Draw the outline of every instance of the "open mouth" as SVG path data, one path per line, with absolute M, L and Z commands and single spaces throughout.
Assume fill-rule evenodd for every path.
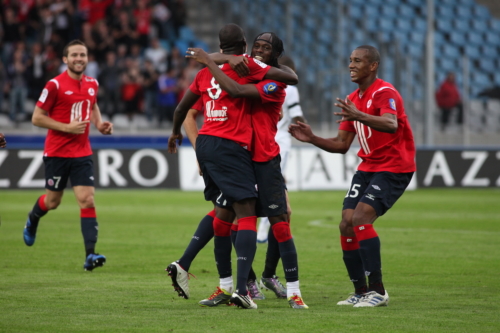
M 264 59 L 260 56 L 255 56 L 255 57 L 257 60 L 261 61 Z

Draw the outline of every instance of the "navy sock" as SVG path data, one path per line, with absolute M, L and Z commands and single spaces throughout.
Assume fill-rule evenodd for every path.
M 288 222 L 281 221 L 272 225 L 272 229 L 274 236 L 278 242 L 279 250 L 285 274 L 285 278 L 287 282 L 293 282 L 298 281 L 299 277 L 298 270 L 298 263 L 297 254 L 293 239 L 291 234 L 290 225 Z
M 189 271 L 190 265 L 197 255 L 204 247 L 214 236 L 213 223 L 215 212 L 211 210 L 207 215 L 203 217 L 198 226 L 198 227 L 193 236 L 183 255 L 179 260 L 179 264 L 184 270 Z
M 275 237 L 272 228 L 269 228 L 268 239 L 268 245 L 266 254 L 265 267 L 261 277 L 267 278 L 271 278 L 276 275 L 276 269 L 279 262 L 280 256 L 280 248 L 278 242 Z
M 215 217 L 213 222 L 214 236 L 214 253 L 217 269 L 219 274 L 219 278 L 226 278 L 232 276 L 232 271 L 231 254 L 232 250 L 231 231 L 232 223 L 223 221 L 216 217 Z
M 343 260 L 349 275 L 351 282 L 354 284 L 355 292 L 358 295 L 366 293 L 367 289 L 366 279 L 362 261 L 359 249 L 359 244 L 356 237 L 349 237 L 341 236 L 341 244 L 343 255 Z
M 359 242 L 359 250 L 365 272 L 368 277 L 369 284 L 368 291 L 372 291 L 373 290 L 380 294 L 386 294 L 382 282 L 380 244 L 380 240 L 372 225 L 369 224 L 353 227 Z
M 236 253 L 237 251 L 237 281 L 236 288 L 240 295 L 247 295 L 248 291 L 246 285 L 256 251 L 257 232 L 256 227 L 257 219 L 254 215 L 250 217 L 240 218 L 238 221 L 238 231 L 235 243 Z
M 86 255 L 87 256 L 90 254 L 95 253 L 95 246 L 97 242 L 98 234 L 98 225 L 96 217 L 95 208 L 86 208 L 81 210 L 81 231 L 83 236 Z
M 36 230 L 37 229 L 40 218 L 44 216 L 48 211 L 44 203 L 44 198 L 45 200 L 46 195 L 41 195 L 37 200 L 31 211 L 29 213 L 29 217 L 31 224 L 31 230 Z

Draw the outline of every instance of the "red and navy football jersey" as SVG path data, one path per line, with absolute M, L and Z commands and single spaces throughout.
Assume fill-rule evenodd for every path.
M 45 86 L 36 105 L 47 112 L 50 118 L 63 123 L 69 123 L 74 120 L 85 121 L 91 119 L 92 110 L 97 100 L 98 86 L 98 82 L 93 78 L 83 75 L 80 80 L 76 80 L 70 77 L 66 71 L 50 80 Z M 55 157 L 64 157 L 71 158 L 87 156 L 92 154 L 89 138 L 89 134 L 90 128 L 89 123 L 83 134 L 72 134 L 50 129 L 48 129 L 48 133 L 45 141 L 44 156 Z
M 357 133 L 359 142 L 361 146 L 358 155 L 362 160 L 361 164 L 358 166 L 358 170 L 368 172 L 377 172 L 386 171 L 396 173 L 414 172 L 416 170 L 415 157 L 416 151 L 415 144 L 412 132 L 404 107 L 402 98 L 398 92 L 391 84 L 380 79 L 376 79 L 372 85 L 361 96 L 359 89 L 350 94 L 349 98 L 359 110 L 370 115 L 380 116 L 386 113 L 396 114 L 398 125 L 397 133 L 386 133 L 375 130 L 357 121 L 345 121 L 340 124 L 339 129 Z

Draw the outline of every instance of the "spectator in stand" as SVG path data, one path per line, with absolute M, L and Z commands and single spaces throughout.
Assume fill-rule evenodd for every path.
M 23 54 L 21 49 L 15 51 L 12 62 L 7 69 L 8 77 L 9 75 L 10 95 L 10 103 L 9 116 L 11 121 L 17 125 L 20 119 L 25 113 L 24 106 L 28 93 L 28 75 L 27 66 L 23 58 Z
M 3 110 L 4 93 L 6 92 L 6 91 L 8 87 L 7 80 L 7 75 L 6 70 L 4 66 L 2 61 L 0 61 L 0 114 Z
M 457 110 L 457 122 L 460 126 L 463 122 L 463 107 L 459 91 L 455 81 L 455 75 L 453 72 L 449 72 L 446 78 L 436 93 L 436 98 L 437 104 L 440 109 L 440 119 L 441 131 L 444 131 L 449 122 L 451 112 L 455 109 Z
M 171 51 L 168 57 L 167 64 L 168 64 L 168 68 L 172 68 L 175 70 L 175 74 L 176 76 L 180 76 L 181 75 L 183 70 L 186 65 L 186 58 L 183 56 L 178 48 L 174 46 Z
M 113 28 L 113 38 L 117 44 L 126 44 L 128 52 L 133 44 L 137 42 L 137 37 L 138 35 L 134 23 L 133 23 L 130 15 L 125 10 L 121 10 L 118 15 L 118 20 L 114 23 Z
M 147 47 L 149 44 L 150 24 L 152 17 L 151 9 L 148 4 L 148 0 L 137 0 L 137 8 L 133 12 L 134 19 L 135 19 L 137 35 L 138 35 L 137 41 L 143 48 Z
M 145 59 L 151 60 L 155 68 L 158 72 L 162 73 L 166 72 L 167 66 L 167 62 L 168 52 L 161 46 L 158 38 L 152 38 L 150 45 L 145 51 L 144 55 Z
M 78 10 L 80 14 L 82 20 L 88 22 L 92 25 L 98 21 L 106 18 L 107 13 L 109 8 L 113 5 L 114 0 L 80 0 Z
M 142 55 L 142 51 L 143 49 L 140 44 L 133 44 L 130 50 L 130 58 L 137 60 L 140 69 L 142 69 L 144 66 L 144 56 Z
M 149 122 L 152 123 L 153 119 L 158 113 L 157 109 L 158 91 L 158 82 L 159 74 L 154 67 L 151 60 L 146 60 L 144 63 L 144 68 L 141 73 L 143 85 L 144 93 L 144 111 L 146 115 Z
M 170 7 L 172 11 L 173 15 L 172 18 L 175 34 L 175 38 L 179 38 L 179 33 L 180 27 L 185 26 L 186 23 L 187 13 L 185 5 L 184 0 L 174 0 L 170 1 Z
M 115 52 L 109 51 L 106 56 L 106 62 L 103 66 L 99 77 L 100 87 L 104 88 L 104 93 L 102 98 L 103 114 L 105 114 L 111 119 L 115 114 L 119 112 L 120 108 L 120 75 L 121 71 L 117 65 L 116 56 Z
M 162 122 L 165 118 L 166 119 L 171 122 L 173 121 L 173 115 L 176 107 L 178 103 L 178 93 L 179 89 L 178 80 L 175 75 L 175 71 L 173 68 L 169 68 L 166 73 L 159 76 L 158 83 L 159 88 L 158 101 L 158 116 L 158 127 L 161 128 Z
M 24 39 L 22 32 L 23 29 L 19 23 L 14 10 L 11 6 L 4 9 L 3 34 L 2 57 L 1 59 L 5 63 L 11 57 L 14 50 L 15 43 Z
M 88 61 L 87 66 L 84 72 L 85 75 L 90 77 L 97 78 L 99 75 L 100 71 L 98 63 L 96 61 L 95 56 L 91 53 L 89 53 L 88 56 Z
M 124 106 L 124 111 L 128 117 L 130 121 L 132 121 L 135 113 L 140 112 L 140 105 L 142 98 L 142 84 L 137 65 L 134 61 L 130 61 L 128 67 L 128 71 L 123 74 L 122 77 L 121 95 Z
M 159 2 L 153 6 L 153 22 L 152 22 L 155 26 L 157 31 L 157 35 L 162 39 L 166 40 L 173 39 L 174 33 L 172 14 L 168 7 L 162 2 Z
M 54 24 L 53 24 L 55 32 L 61 36 L 63 46 L 66 45 L 70 38 L 72 34 L 72 26 L 74 26 L 72 19 L 74 12 L 74 8 L 72 2 L 68 0 L 56 0 L 48 7 L 54 17 Z
M 180 84 L 180 94 L 179 99 L 183 96 L 185 91 L 187 90 L 202 67 L 197 61 L 193 59 L 189 59 L 187 65 L 183 70 L 181 77 Z
M 99 64 L 105 63 L 106 59 L 106 54 L 110 51 L 115 51 L 116 47 L 115 42 L 105 21 L 101 20 L 96 23 L 94 29 L 95 33 L 91 35 L 93 40 L 95 51 L 94 49 L 96 59 Z
M 44 75 L 45 71 L 45 65 L 46 57 L 43 52 L 42 46 L 39 42 L 35 42 L 32 47 L 30 64 L 28 68 L 29 95 L 30 98 L 34 100 L 38 99 L 46 82 Z

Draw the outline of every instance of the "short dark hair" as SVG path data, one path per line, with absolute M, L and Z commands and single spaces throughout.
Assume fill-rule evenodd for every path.
M 77 39 L 70 42 L 64 47 L 63 52 L 63 56 L 66 57 L 68 56 L 68 51 L 69 47 L 76 45 L 80 45 L 84 46 L 87 50 L 88 52 L 88 48 L 84 42 L 80 40 Z
M 267 42 L 271 44 L 272 48 L 272 58 L 270 62 L 270 65 L 275 67 L 279 67 L 278 60 L 283 54 L 284 52 L 284 48 L 282 40 L 274 33 L 272 32 L 264 32 L 260 34 L 254 39 L 254 43 L 259 40 L 262 40 Z M 266 34 L 269 34 L 271 38 L 270 40 L 266 40 L 261 37 Z
M 380 63 L 380 54 L 378 50 L 374 47 L 370 45 L 362 45 L 357 47 L 355 48 L 357 49 L 362 49 L 367 50 L 368 54 L 368 59 L 370 62 L 371 63 L 375 63 L 376 61 L 379 65 Z
M 239 49 L 244 49 L 246 46 L 246 41 L 245 34 L 242 28 L 234 23 L 231 23 L 226 25 L 219 31 L 219 35 L 220 49 L 227 52 L 234 52 L 238 53 Z
M 288 56 L 284 55 L 279 60 L 279 64 L 281 64 L 287 66 L 293 70 L 296 71 L 295 64 L 292 58 Z

